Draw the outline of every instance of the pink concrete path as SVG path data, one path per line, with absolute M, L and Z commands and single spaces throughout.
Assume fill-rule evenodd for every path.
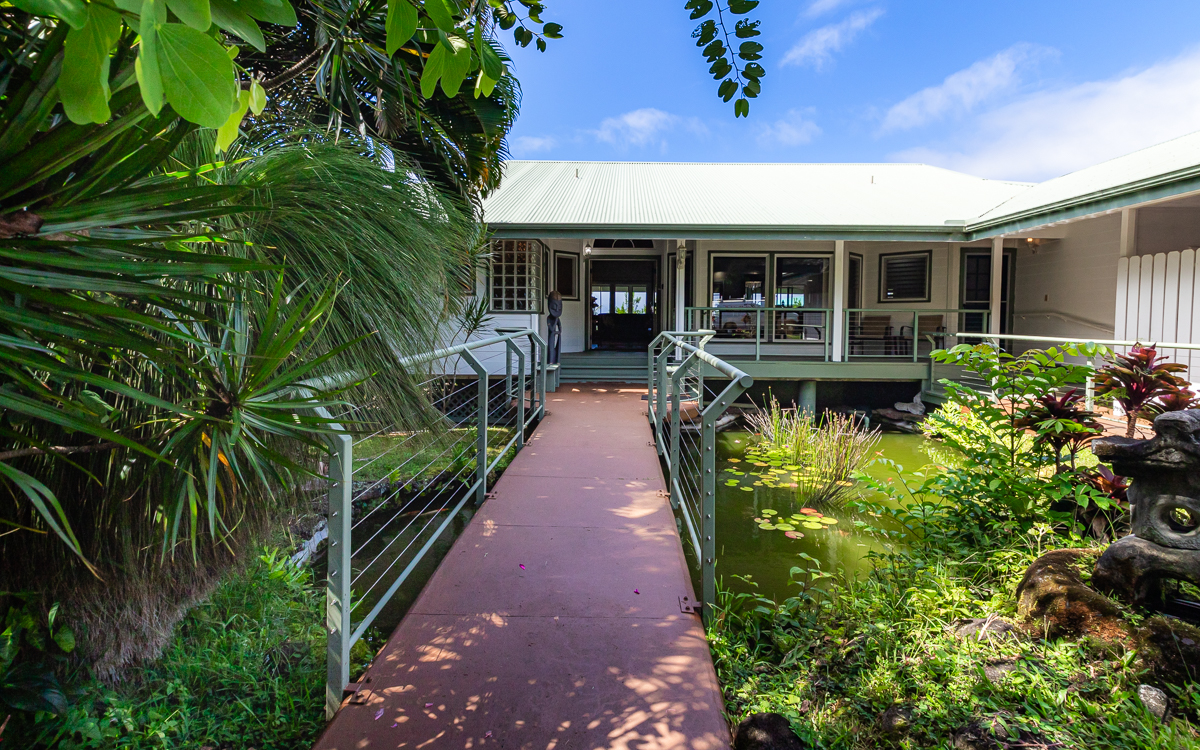
M 568 385 L 549 397 L 549 415 L 455 544 L 363 679 L 365 703 L 343 706 L 316 745 L 317 750 L 353 750 L 393 748 L 490 748 L 548 750 L 612 748 L 721 750 L 730 746 L 719 687 L 698 615 L 681 614 L 678 598 L 694 596 L 644 410 L 644 388 Z

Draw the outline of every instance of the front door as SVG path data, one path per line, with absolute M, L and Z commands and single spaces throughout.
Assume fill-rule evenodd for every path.
M 595 350 L 645 350 L 657 333 L 658 287 L 659 263 L 658 259 L 593 259 L 590 263 L 590 347 Z

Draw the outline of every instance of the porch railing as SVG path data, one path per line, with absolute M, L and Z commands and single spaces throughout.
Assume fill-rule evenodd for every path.
M 648 351 L 648 417 L 652 427 L 656 447 L 665 464 L 672 508 L 679 513 L 701 573 L 700 612 L 707 623 L 715 597 L 716 530 L 716 435 L 718 423 L 734 403 L 754 382 L 752 377 L 730 364 L 703 350 L 715 333 L 712 329 L 688 332 L 664 332 L 654 339 Z M 707 397 L 703 374 L 705 364 L 730 381 L 714 398 Z
M 690 330 L 711 329 L 716 340 L 753 342 L 755 347 L 755 360 L 761 359 L 763 344 L 787 343 L 797 345 L 806 344 L 820 347 L 821 355 L 827 362 L 830 358 L 830 326 L 833 310 L 825 308 L 765 307 L 748 306 L 739 307 L 686 307 L 687 326 Z
M 328 480 L 327 666 L 326 711 L 330 717 L 337 711 L 350 680 L 351 650 L 422 562 L 430 558 L 437 542 L 467 505 L 483 503 L 491 476 L 508 454 L 522 450 L 528 429 L 545 415 L 547 379 L 546 344 L 533 329 L 502 329 L 501 334 L 400 360 L 397 365 L 421 376 L 420 391 L 444 421 L 433 431 L 375 422 L 369 408 L 353 408 L 343 418 L 370 428 L 354 435 L 340 429 L 328 438 L 330 450 Z M 504 375 L 489 375 L 489 371 L 500 372 L 499 359 L 504 358 Z M 356 461 L 357 453 L 365 453 L 371 457 Z
M 855 358 L 911 359 L 914 363 L 936 349 L 943 349 L 955 345 L 960 332 L 969 330 L 988 331 L 989 310 L 969 309 L 908 309 L 886 308 L 849 308 L 844 311 L 843 350 L 848 361 Z

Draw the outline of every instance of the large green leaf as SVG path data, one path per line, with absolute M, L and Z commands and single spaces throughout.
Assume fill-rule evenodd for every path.
M 440 31 L 451 32 L 455 29 L 454 15 L 457 8 L 453 0 L 425 0 L 424 8 L 427 14 Z
M 251 17 L 265 22 L 288 27 L 296 27 L 298 20 L 295 11 L 288 0 L 278 0 L 274 4 L 268 0 L 237 0 L 237 6 Z
M 226 122 L 233 108 L 237 91 L 232 62 L 222 45 L 201 32 L 182 24 L 167 23 L 158 28 L 159 57 L 166 99 L 181 117 L 204 127 L 218 128 Z
M 239 103 L 227 121 L 218 131 L 216 146 L 216 153 L 227 151 L 238 135 L 241 122 L 249 108 L 251 100 L 251 93 L 242 89 L 239 93 Z
M 211 0 L 212 21 L 221 29 L 243 39 L 261 52 L 266 52 L 266 43 L 262 33 L 255 21 L 240 7 L 240 3 L 236 3 L 231 0 Z
M 207 31 L 213 23 L 211 15 L 209 0 L 166 0 L 168 8 L 182 21 L 189 26 L 199 31 Z
M 388 0 L 388 8 L 386 24 L 386 53 L 390 58 L 400 47 L 412 38 L 416 31 L 418 23 L 418 13 L 415 7 L 407 0 Z
M 77 124 L 104 123 L 112 117 L 108 104 L 111 93 L 109 85 L 110 54 L 119 36 L 122 22 L 119 14 L 98 3 L 92 3 L 88 6 L 88 22 L 80 29 L 72 28 L 66 38 L 63 61 L 58 86 L 63 107 L 69 119 Z
M 54 17 L 60 18 L 67 22 L 73 29 L 79 30 L 83 28 L 88 20 L 89 13 L 88 6 L 81 0 L 12 0 L 12 4 L 19 8 L 35 15 Z
M 135 70 L 143 101 L 150 113 L 157 117 L 163 105 L 164 97 L 158 51 L 158 27 L 165 21 L 166 9 L 165 0 L 144 0 L 141 6 L 139 26 L 140 41 L 139 52 L 135 65 Z

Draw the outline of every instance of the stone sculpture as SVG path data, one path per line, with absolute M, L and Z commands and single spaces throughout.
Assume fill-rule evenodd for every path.
M 1163 602 L 1163 580 L 1181 580 L 1200 585 L 1200 410 L 1162 413 L 1154 421 L 1156 436 L 1151 439 L 1106 438 L 1092 442 L 1093 451 L 1101 460 L 1112 464 L 1114 472 L 1133 480 L 1127 494 L 1131 508 L 1133 533 L 1112 544 L 1096 563 L 1092 581 L 1094 587 L 1113 592 L 1131 603 L 1146 606 Z

